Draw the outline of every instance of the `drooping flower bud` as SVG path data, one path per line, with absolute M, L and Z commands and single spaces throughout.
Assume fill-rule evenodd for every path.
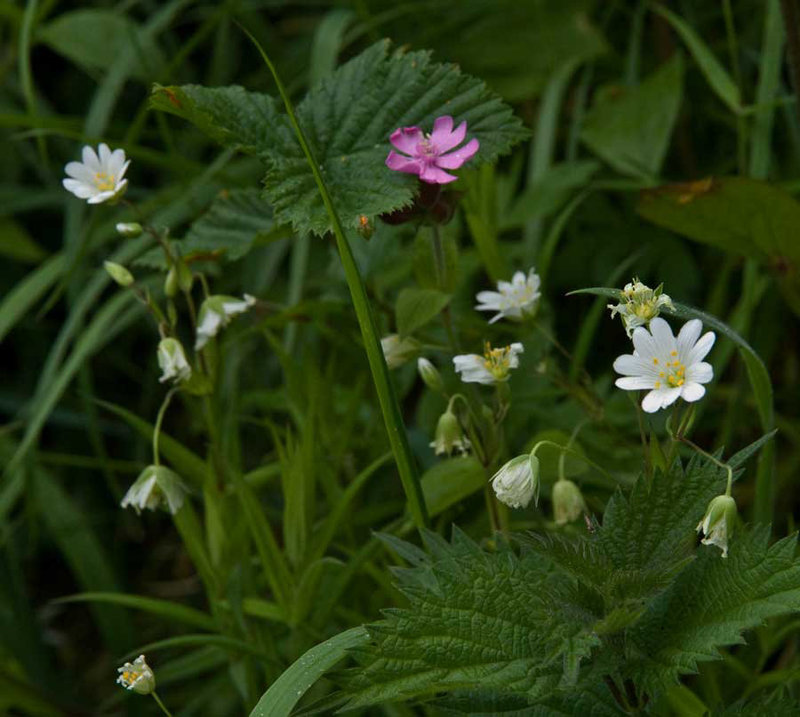
M 135 238 L 141 235 L 143 231 L 142 225 L 136 222 L 130 223 L 116 223 L 116 231 L 122 236 L 126 238 Z
M 470 440 L 465 436 L 457 417 L 449 407 L 438 420 L 435 436 L 435 440 L 429 445 L 434 448 L 437 455 L 451 455 L 454 451 L 458 451 L 463 454 L 467 453 L 470 447 Z
M 385 359 L 390 369 L 395 369 L 417 356 L 420 351 L 421 347 L 420 343 L 415 339 L 411 337 L 406 337 L 402 338 L 397 334 L 390 334 L 381 339 L 381 344 Z
M 242 300 L 235 297 L 221 295 L 209 296 L 202 304 L 199 312 L 195 350 L 201 350 L 208 341 L 218 333 L 221 328 L 227 326 L 235 316 L 246 311 L 256 303 L 255 297 L 245 294 Z
M 158 346 L 157 353 L 158 362 L 163 374 L 159 380 L 162 383 L 171 380 L 177 383 L 183 382 L 187 380 L 191 377 L 192 371 L 191 367 L 186 358 L 184 350 L 181 343 L 173 338 L 169 337 L 161 340 Z
M 130 287 L 135 281 L 134 277 L 130 271 L 120 264 L 109 261 L 104 261 L 104 268 L 111 278 L 120 286 L 124 288 Z
M 611 311 L 612 318 L 618 314 L 621 316 L 627 334 L 630 339 L 635 328 L 647 325 L 650 321 L 658 316 L 662 307 L 673 308 L 671 297 L 663 293 L 663 283 L 653 290 L 635 278 L 632 282 L 627 284 L 623 290 L 621 302 L 616 305 L 606 305 Z
M 144 655 L 141 655 L 132 662 L 126 662 L 123 666 L 118 668 L 119 675 L 116 682 L 128 690 L 136 691 L 139 694 L 146 695 L 152 693 L 155 689 L 155 677 L 152 670 L 145 661 Z
M 440 393 L 444 391 L 444 384 L 441 375 L 431 361 L 421 356 L 417 361 L 418 372 L 423 381 L 430 389 Z
M 729 495 L 720 495 L 711 500 L 703 518 L 698 525 L 696 530 L 703 533 L 705 537 L 701 540 L 704 545 L 715 545 L 722 550 L 722 557 L 726 559 L 728 551 L 728 541 L 732 537 L 737 513 L 736 501 Z
M 138 515 L 143 509 L 155 510 L 160 507 L 167 509 L 173 516 L 182 507 L 187 490 L 179 475 L 167 467 L 158 465 L 150 465 L 142 471 L 137 479 L 131 486 L 121 502 L 121 507 L 133 506 Z
M 579 488 L 572 480 L 563 479 L 556 482 L 553 487 L 552 498 L 555 522 L 560 525 L 574 521 L 582 515 L 587 512 L 586 504 Z
M 538 504 L 539 480 L 539 459 L 535 456 L 526 454 L 512 459 L 499 469 L 491 479 L 492 486 L 499 501 L 513 508 L 526 508 L 532 499 Z

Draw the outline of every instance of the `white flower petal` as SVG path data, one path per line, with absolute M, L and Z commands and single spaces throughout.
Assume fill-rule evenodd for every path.
M 616 386 L 624 390 L 636 390 L 653 389 L 655 381 L 652 378 L 640 376 L 626 376 L 616 379 L 615 384 Z
M 72 161 L 65 166 L 65 173 L 69 176 L 75 179 L 83 182 L 92 183 L 94 178 L 93 174 L 83 163 Z
M 644 327 L 638 327 L 634 330 L 631 338 L 636 351 L 642 358 L 650 360 L 656 354 L 654 341 L 650 333 Z
M 661 407 L 665 408 L 671 405 L 681 396 L 684 387 L 674 387 L 676 388 L 661 389 Z
M 669 325 L 664 319 L 657 317 L 650 321 L 650 330 L 658 355 L 663 356 L 669 356 L 671 352 L 677 349 L 675 338 Z
M 703 362 L 688 365 L 686 372 L 686 380 L 702 384 L 710 382 L 713 378 L 713 368 L 709 363 Z
M 79 198 L 86 199 L 96 194 L 96 189 L 93 187 L 83 182 L 73 179 L 62 179 L 62 186 Z
M 698 383 L 694 382 L 687 382 L 682 388 L 681 398 L 688 402 L 693 402 L 699 400 L 704 396 L 706 391 L 705 387 Z
M 677 339 L 678 349 L 681 360 L 685 362 L 688 357 L 690 351 L 697 341 L 702 330 L 702 322 L 697 319 L 692 319 L 684 324 L 680 330 Z
M 99 146 L 99 150 L 98 154 L 101 166 L 107 170 L 109 166 L 109 161 L 111 157 L 111 153 L 109 148 L 106 143 L 101 143 Z
M 83 164 L 87 166 L 89 170 L 95 173 L 101 171 L 101 163 L 94 149 L 90 146 L 87 145 L 83 147 L 82 154 L 82 158 Z
M 618 357 L 614 362 L 613 367 L 616 372 L 624 376 L 639 376 L 643 374 L 648 374 L 652 372 L 652 362 L 647 362 L 638 356 L 627 354 Z
M 659 389 L 653 389 L 644 398 L 642 402 L 642 409 L 648 413 L 656 413 L 662 406 L 661 393 L 663 392 Z
M 716 336 L 714 332 L 709 331 L 700 338 L 699 340 L 689 352 L 685 362 L 687 365 L 697 363 L 703 360 L 714 345 Z

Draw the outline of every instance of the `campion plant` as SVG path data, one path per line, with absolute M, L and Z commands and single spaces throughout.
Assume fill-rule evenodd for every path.
M 215 8 L 193 41 L 201 42 L 221 13 L 220 38 L 242 31 L 264 63 L 240 85 L 154 84 L 144 110 L 127 131 L 97 130 L 102 101 L 92 111 L 85 141 L 113 133 L 98 145 L 62 145 L 69 228 L 85 213 L 105 238 L 88 245 L 73 237 L 58 270 L 67 274 L 88 256 L 95 263 L 86 290 L 70 285 L 66 302 L 75 309 L 43 370 L 43 393 L 19 444 L 0 445 L 10 464 L 44 496 L 64 497 L 31 454 L 59 393 L 99 345 L 113 352 L 120 373 L 138 380 L 125 405 L 85 400 L 96 452 L 123 451 L 123 425 L 142 440 L 124 458 L 108 455 L 104 488 L 115 503 L 113 552 L 133 573 L 115 582 L 68 500 L 53 500 L 46 524 L 80 570 L 84 592 L 54 603 L 58 611 L 88 601 L 114 650 L 88 669 L 117 693 L 90 710 L 159 709 L 166 714 L 432 714 L 455 715 L 793 714 L 797 711 L 794 613 L 800 610 L 800 569 L 793 535 L 773 541 L 769 526 L 776 422 L 770 374 L 749 343 L 727 323 L 682 301 L 698 299 L 682 268 L 610 247 L 580 211 L 630 220 L 630 204 L 606 201 L 601 192 L 643 189 L 638 214 L 694 239 L 718 201 L 732 213 L 745 190 L 730 178 L 659 186 L 665 149 L 676 119 L 686 59 L 677 53 L 638 83 L 641 37 L 630 45 L 625 86 L 589 92 L 594 66 L 580 67 L 605 47 L 581 4 L 502 3 L 507 30 L 491 43 L 493 87 L 436 54 L 383 40 L 355 49 L 375 28 L 338 5 L 314 37 L 309 84 L 282 81 L 301 56 L 262 46 Z M 742 128 L 737 148 L 766 131 L 766 108 L 792 104 L 767 96 L 782 76 L 775 71 L 750 108 L 682 19 L 644 4 L 635 14 L 639 34 L 647 12 L 671 24 Z M 503 46 L 515 43 L 518 13 L 535 25 L 565 15 L 570 22 L 524 46 L 525 56 L 549 46 L 542 83 L 516 79 Z M 14 689 L 13 713 L 68 714 L 87 708 L 79 701 L 39 701 L 24 660 L 9 661 L 0 683 Z M 440 20 L 453 42 L 472 43 L 469 22 L 482 4 L 425 8 L 432 34 Z M 756 256 L 742 271 L 752 278 L 729 322 L 742 330 L 767 286 L 757 272 Z M 15 573 L 1 561 L 0 628 L 27 604 Z M 180 175 L 180 188 L 153 186 L 150 141 L 161 138 L 170 151 L 158 161 Z M 747 238 L 768 236 L 787 207 L 748 225 Z M 724 314 L 732 260 L 708 304 Z M 148 618 L 145 631 L 123 633 L 122 608 Z M 770 301 L 793 296 L 791 261 Z M 211 71 L 185 77 L 225 79 L 228 61 L 216 54 Z M 708 232 L 712 244 L 736 230 L 743 213 Z M 36 11 L 15 15 L 26 43 Z M 22 74 L 22 95 L 36 117 L 36 93 Z M 155 24 L 135 33 L 146 57 Z M 122 63 L 106 76 L 105 94 L 115 89 Z M 339 69 L 332 46 L 352 43 Z M 0 512 L 24 480 L 0 492 Z M 620 288 L 588 285 L 598 271 Z M 558 132 L 559 117 L 575 104 L 571 125 Z M 750 407 L 760 433 L 738 423 Z M 556 56 L 571 37 L 576 57 Z M 91 395 L 92 377 L 81 374 L 81 392 Z M 56 628 L 47 639 L 73 649 Z M 243 23 L 261 38 L 273 29 Z M 404 23 L 400 6 L 388 14 Z

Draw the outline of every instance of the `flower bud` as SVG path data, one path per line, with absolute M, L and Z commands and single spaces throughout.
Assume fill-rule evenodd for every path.
M 188 380 L 191 376 L 192 370 L 186 358 L 184 350 L 181 343 L 176 339 L 167 337 L 159 343 L 157 351 L 157 357 L 159 365 L 162 371 L 162 375 L 159 380 L 161 383 L 172 380 L 178 383 Z
M 631 337 L 635 328 L 649 324 L 650 321 L 658 316 L 662 307 L 673 307 L 672 300 L 668 295 L 662 293 L 663 289 L 663 283 L 653 290 L 635 278 L 632 282 L 627 284 L 622 292 L 622 301 L 616 305 L 610 304 L 606 306 L 611 310 L 611 316 L 620 315 L 629 338 Z
M 539 459 L 532 454 L 519 456 L 510 460 L 494 474 L 491 480 L 492 486 L 499 501 L 513 508 L 525 508 L 533 498 L 538 504 L 539 480 Z
M 418 372 L 424 383 L 431 389 L 437 392 L 444 392 L 444 384 L 440 374 L 431 361 L 421 356 L 417 362 Z
M 575 520 L 588 511 L 581 492 L 578 486 L 570 480 L 563 479 L 556 482 L 553 487 L 552 498 L 555 522 L 560 525 L 562 525 Z
M 165 280 L 164 287 L 165 295 L 170 298 L 177 296 L 179 289 L 177 274 L 174 266 L 168 270 Z
M 470 447 L 470 442 L 464 434 L 458 419 L 454 413 L 448 408 L 442 415 L 438 421 L 435 436 L 435 440 L 429 445 L 434 448 L 437 455 L 451 455 L 454 451 L 458 451 L 463 454 L 467 453 Z
M 390 369 L 395 369 L 412 359 L 419 353 L 421 346 L 419 342 L 411 337 L 402 338 L 396 334 L 392 334 L 381 339 L 381 344 L 387 364 Z
M 104 268 L 114 281 L 120 286 L 126 288 L 131 286 L 135 281 L 134 276 L 123 266 L 117 263 L 109 261 L 104 261 Z
M 116 231 L 122 236 L 126 238 L 135 238 L 141 235 L 143 230 L 141 224 L 135 222 L 131 223 L 116 223 Z
M 133 663 L 127 662 L 121 667 L 118 668 L 119 675 L 117 679 L 117 683 L 129 690 L 135 691 L 139 694 L 146 695 L 152 693 L 155 689 L 155 678 L 152 670 L 145 661 L 144 655 L 141 655 L 135 659 Z
M 159 465 L 150 465 L 142 471 L 137 479 L 131 486 L 121 502 L 121 508 L 132 506 L 138 514 L 144 509 L 155 510 L 160 507 L 164 508 L 174 515 L 182 507 L 187 490 L 179 475 L 170 469 Z
M 715 545 L 722 550 L 722 557 L 726 559 L 728 550 L 728 540 L 732 537 L 737 513 L 737 507 L 734 499 L 728 495 L 720 495 L 711 500 L 703 518 L 698 525 L 696 530 L 703 533 L 705 537 L 701 540 L 704 545 Z

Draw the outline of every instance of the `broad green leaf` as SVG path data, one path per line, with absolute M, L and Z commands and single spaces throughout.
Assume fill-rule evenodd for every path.
M 432 289 L 407 288 L 402 290 L 398 296 L 396 307 L 396 318 L 398 331 L 401 336 L 408 336 L 435 318 L 447 306 L 451 299 L 451 295 Z
M 681 102 L 683 70 L 683 62 L 681 54 L 676 54 L 673 59 L 663 65 L 638 86 L 631 88 L 620 86 L 608 87 L 598 98 L 584 121 L 581 138 L 590 149 L 621 173 L 638 177 L 650 178 L 658 175 L 665 156 Z
M 143 611 L 168 620 L 211 631 L 215 630 L 215 623 L 211 616 L 198 610 L 170 601 L 125 593 L 101 592 L 88 592 L 57 599 L 60 603 L 81 602 L 106 603 Z
M 37 263 L 46 258 L 47 254 L 32 238 L 21 224 L 9 218 L 0 218 L 0 256 L 4 256 L 17 261 L 27 263 Z
M 485 487 L 488 481 L 486 471 L 480 463 L 473 457 L 459 457 L 442 461 L 436 464 L 422 475 L 421 482 L 426 504 L 431 516 L 435 516 L 446 509 Z
M 263 695 L 251 712 L 249 717 L 289 717 L 296 705 L 308 689 L 329 669 L 348 655 L 348 651 L 365 643 L 369 637 L 365 627 L 355 627 L 337 635 L 307 651 L 280 676 Z
M 779 188 L 765 182 L 742 177 L 722 177 L 660 187 L 643 192 L 636 210 L 639 214 L 654 223 L 695 240 L 759 260 L 772 270 L 792 308 L 800 314 L 800 282 L 797 269 L 800 265 L 800 244 L 797 240 L 796 229 L 800 222 L 800 204 L 790 195 Z
M 235 261 L 244 257 L 255 247 L 284 236 L 283 232 L 275 232 L 271 209 L 257 189 L 235 189 L 222 191 L 204 214 L 191 225 L 185 238 L 171 242 L 181 256 L 189 260 L 207 258 Z M 160 269 L 165 267 L 165 261 L 162 249 L 157 247 L 139 258 L 133 263 Z
M 140 31 L 139 26 L 124 15 L 110 10 L 90 9 L 79 9 L 62 14 L 39 30 L 38 39 L 46 43 L 54 50 L 89 72 L 106 72 L 117 57 L 121 48 L 134 47 L 133 75 L 145 81 L 156 75 L 163 66 L 164 58 L 156 43 L 151 40 L 144 46 L 136 47 Z
M 374 44 L 315 87 L 296 109 L 298 120 L 305 133 L 342 222 L 346 227 L 357 228 L 360 215 L 373 216 L 398 209 L 411 203 L 418 184 L 417 177 L 389 170 L 384 163 L 391 147 L 388 136 L 398 127 L 416 125 L 430 132 L 435 118 L 447 114 L 468 123 L 468 138 L 478 138 L 482 146 L 473 163 L 492 162 L 527 134 L 509 108 L 480 81 L 461 73 L 456 66 L 431 62 L 430 52 L 391 52 L 387 40 Z M 299 233 L 310 232 L 321 234 L 331 229 L 331 222 L 306 159 L 283 114 L 278 114 L 272 98 L 235 88 L 208 89 L 195 86 L 155 88 L 151 106 L 187 118 L 220 142 L 257 155 L 267 162 L 266 192 L 279 223 L 291 223 Z
M 530 220 L 545 218 L 563 207 L 573 194 L 586 186 L 591 178 L 600 168 L 600 164 L 593 160 L 576 160 L 555 165 L 547 170 L 541 178 L 528 187 L 514 202 L 508 213 L 500 218 L 500 226 L 503 230 L 521 226 Z
M 743 642 L 742 632 L 762 624 L 768 618 L 797 612 L 800 608 L 800 562 L 796 557 L 796 536 L 787 537 L 769 547 L 769 527 L 761 526 L 738 533 L 731 539 L 728 559 L 723 559 L 715 546 L 700 546 L 698 557 L 678 578 L 674 585 L 657 600 L 653 608 L 628 636 L 632 658 L 627 672 L 644 688 L 654 691 L 673 682 L 679 675 L 696 672 L 699 662 L 720 658 L 718 648 Z
M 336 66 L 338 54 L 342 48 L 344 33 L 356 18 L 356 14 L 353 10 L 346 8 L 334 8 L 327 13 L 316 29 L 311 49 L 309 77 L 309 85 L 313 86 L 333 72 Z
M 407 42 L 434 47 L 438 56 L 450 58 L 470 73 L 485 79 L 490 87 L 511 101 L 528 101 L 540 94 L 553 74 L 565 64 L 587 62 L 606 52 L 607 47 L 601 33 L 593 24 L 589 14 L 591 4 L 585 0 L 524 0 L 450 0 L 446 2 L 426 3 L 422 23 L 418 12 L 411 15 L 407 30 L 401 26 L 398 30 Z
M 701 38 L 681 17 L 672 12 L 662 5 L 654 5 L 653 9 L 668 21 L 680 36 L 700 68 L 711 88 L 718 96 L 735 114 L 741 110 L 741 97 L 738 87 L 729 74 L 720 63 Z
M 349 708 L 464 689 L 479 684 L 484 689 L 532 700 L 552 695 L 566 670 L 573 677 L 578 664 L 600 642 L 590 629 L 595 617 L 567 582 L 547 578 L 547 568 L 539 558 L 530 552 L 519 558 L 502 542 L 494 553 L 485 552 L 455 527 L 452 544 L 427 530 L 423 532 L 428 554 L 408 544 L 402 550 L 415 567 L 395 570 L 398 587 L 407 599 L 407 607 L 386 611 L 384 621 L 367 626 L 372 642 L 353 653 L 361 665 L 353 670 L 348 688 Z

